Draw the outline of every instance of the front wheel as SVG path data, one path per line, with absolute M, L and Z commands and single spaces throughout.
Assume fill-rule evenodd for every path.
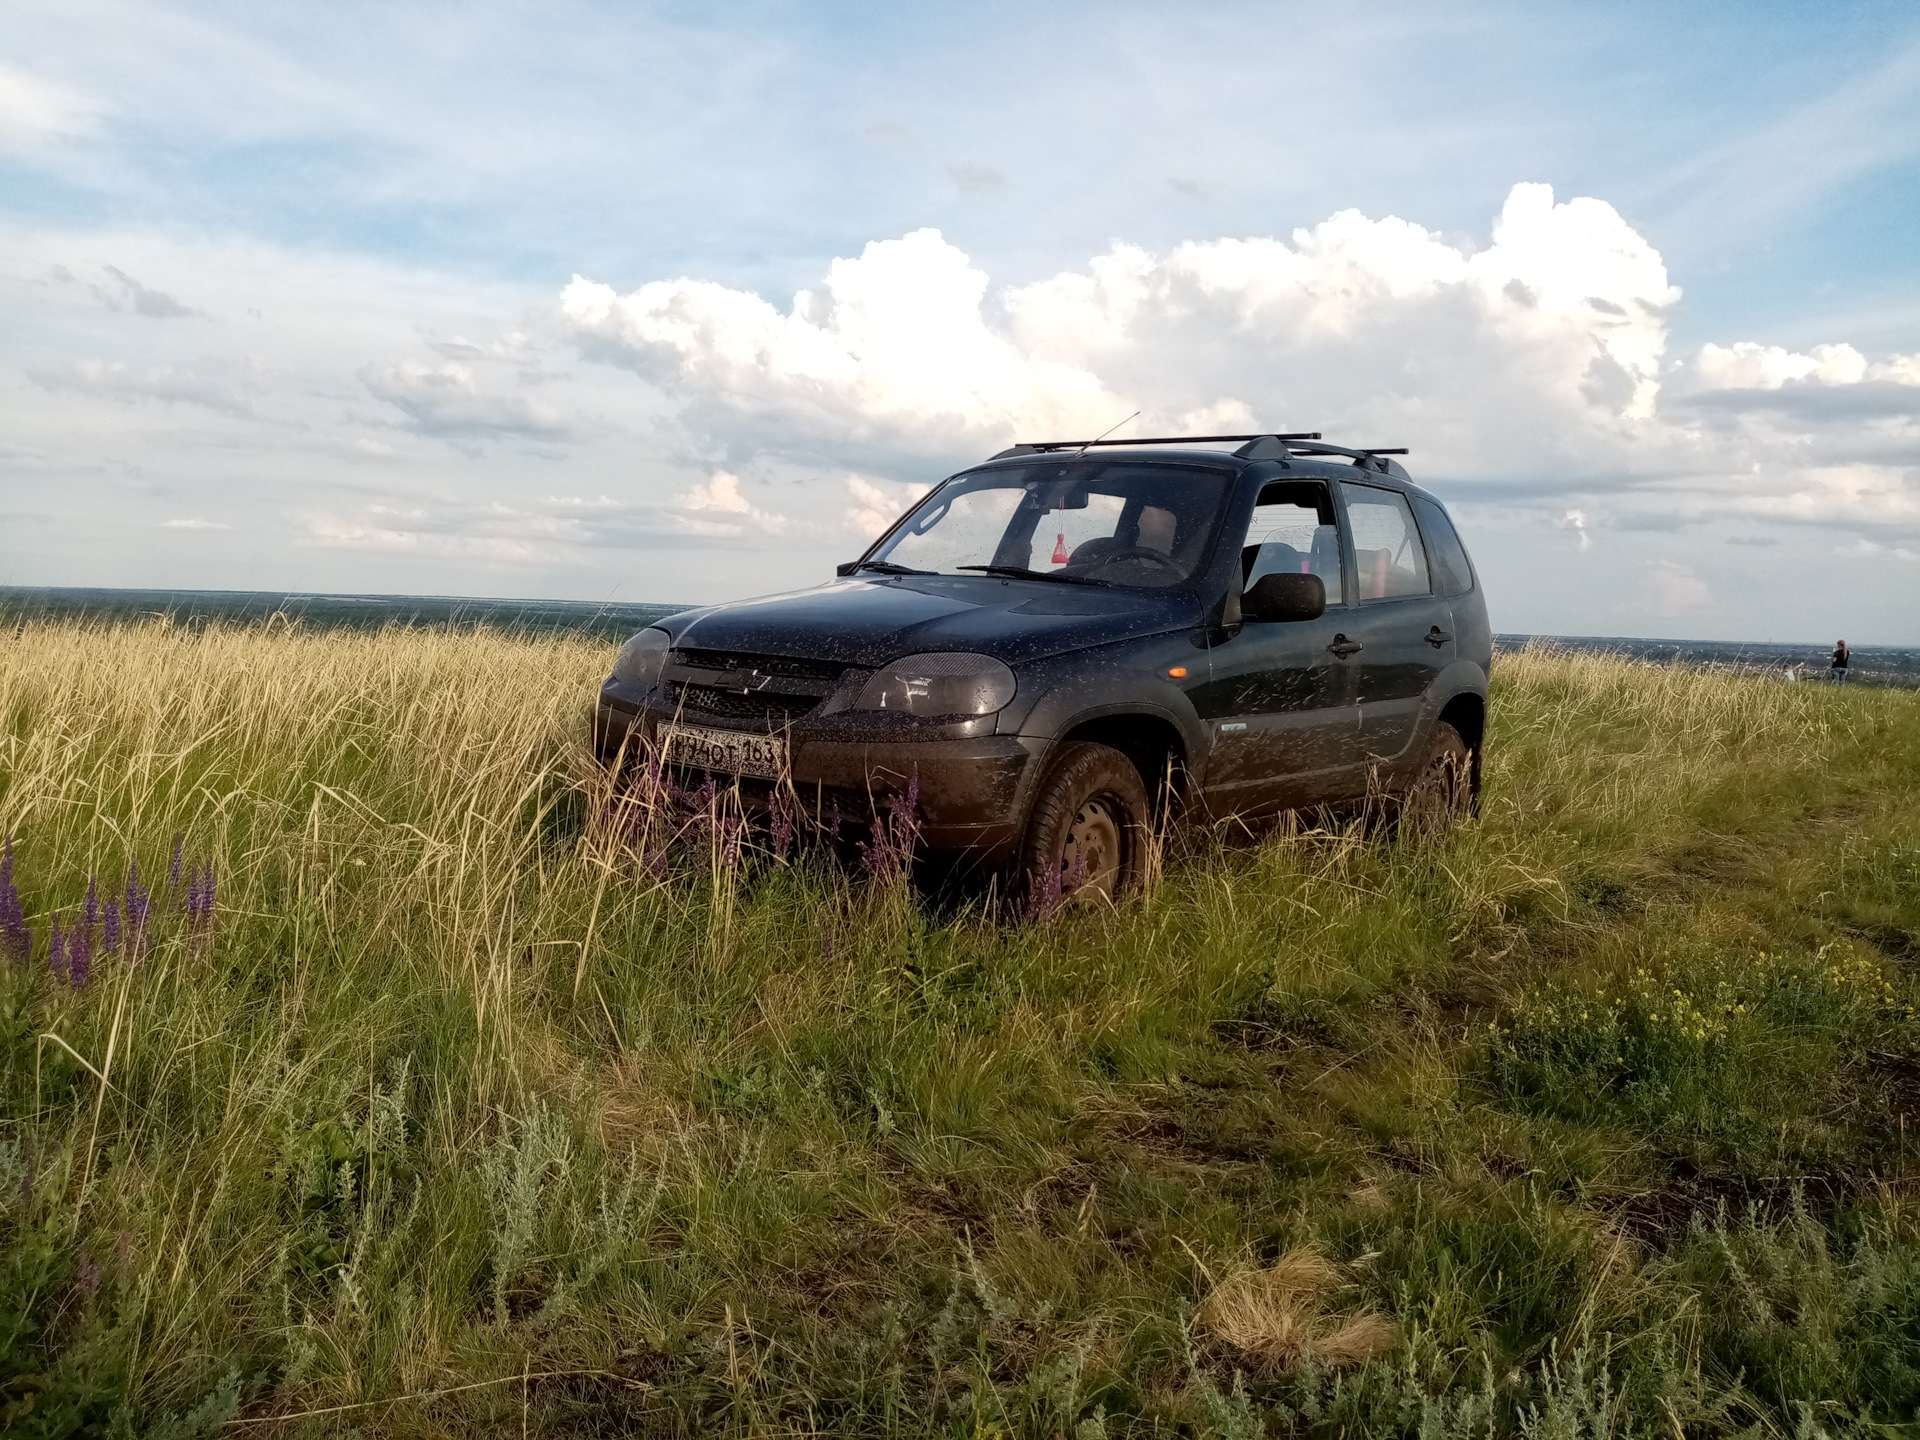
M 1022 878 L 1029 909 L 1042 914 L 1061 903 L 1112 902 L 1139 888 L 1145 879 L 1150 825 L 1149 803 L 1139 772 L 1125 755 L 1109 746 L 1080 742 L 1064 747 L 1044 778 L 1029 817 L 1021 858 Z

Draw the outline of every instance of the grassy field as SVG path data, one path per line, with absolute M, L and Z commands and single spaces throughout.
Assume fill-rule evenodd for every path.
M 46 625 L 18 628 L 0 651 L 0 826 L 13 840 L 0 906 L 0 1079 L 0 1431 L 11 1436 L 686 1434 L 1669 1436 L 1920 1434 L 1920 693 L 1788 685 L 1532 651 L 1499 664 L 1483 817 L 1447 836 L 1411 842 L 1329 833 L 1175 843 L 1154 892 L 1120 909 L 1011 926 L 924 913 L 900 876 L 777 861 L 723 828 L 669 848 L 610 812 L 582 745 L 605 646 L 565 637 Z

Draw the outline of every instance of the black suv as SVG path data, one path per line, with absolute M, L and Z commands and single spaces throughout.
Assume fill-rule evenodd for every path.
M 671 769 L 717 775 L 757 805 L 786 789 L 814 813 L 868 814 L 914 790 L 924 850 L 1014 872 L 1027 887 L 1118 896 L 1140 880 L 1150 825 L 1168 814 L 1253 817 L 1372 799 L 1444 818 L 1475 803 L 1492 647 L 1487 610 L 1466 552 L 1439 501 L 1415 486 L 1391 452 L 1322 444 L 1317 433 L 1018 445 L 943 481 L 827 585 L 679 613 L 629 639 L 601 690 L 594 739 L 603 762 L 652 753 Z

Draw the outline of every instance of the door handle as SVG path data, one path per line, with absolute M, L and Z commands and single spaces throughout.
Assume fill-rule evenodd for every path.
M 1453 638 L 1451 634 L 1441 629 L 1438 625 L 1433 625 L 1425 637 L 1426 642 L 1438 649 Z
M 1327 648 L 1331 653 L 1344 658 L 1360 651 L 1363 647 L 1360 642 L 1350 640 L 1342 634 L 1337 634 Z

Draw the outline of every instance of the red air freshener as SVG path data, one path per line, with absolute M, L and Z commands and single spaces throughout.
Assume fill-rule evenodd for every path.
M 1056 547 L 1052 556 L 1052 563 L 1059 564 L 1069 563 L 1069 556 L 1064 541 L 1064 533 L 1060 532 L 1057 537 Z

